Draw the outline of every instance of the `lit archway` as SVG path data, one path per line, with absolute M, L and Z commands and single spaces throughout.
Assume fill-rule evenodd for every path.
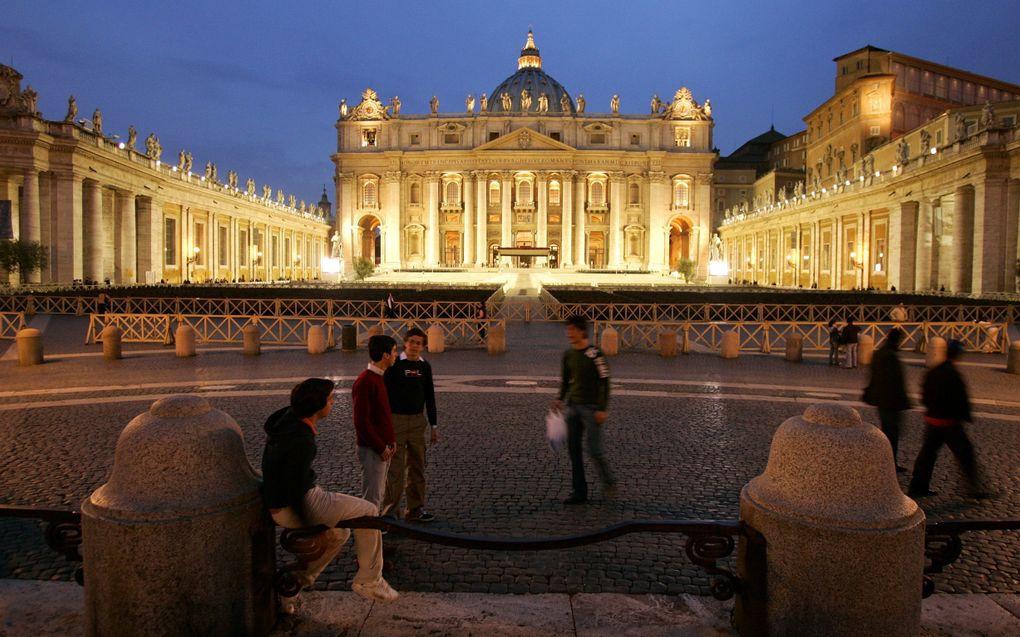
M 360 257 L 365 259 L 377 265 L 381 264 L 381 224 L 379 219 L 372 215 L 367 215 L 361 219 L 358 225 L 360 237 Z
M 692 227 L 690 221 L 682 217 L 676 217 L 671 220 L 669 230 L 669 258 L 668 265 L 671 270 L 677 270 L 680 259 L 688 259 L 692 258 L 690 253 L 691 247 L 691 231 Z

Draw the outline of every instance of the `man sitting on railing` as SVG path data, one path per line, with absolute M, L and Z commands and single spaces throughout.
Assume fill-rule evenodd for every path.
M 295 574 L 303 589 L 310 587 L 325 567 L 339 552 L 351 534 L 350 530 L 334 528 L 339 521 L 360 517 L 378 515 L 377 506 L 358 497 L 325 491 L 316 484 L 316 475 L 311 466 L 317 452 L 317 425 L 329 415 L 333 407 L 335 383 L 327 379 L 310 378 L 295 386 L 291 392 L 290 405 L 273 413 L 264 424 L 267 438 L 262 460 L 263 483 L 262 494 L 265 505 L 277 524 L 286 528 L 302 528 L 322 525 L 327 527 L 326 549 L 321 557 L 309 563 L 306 569 Z M 354 592 L 367 599 L 392 602 L 399 597 L 382 576 L 383 560 L 381 532 L 373 529 L 354 529 L 354 537 L 359 567 L 352 586 Z M 281 611 L 287 614 L 294 613 L 298 605 L 297 596 L 281 600 Z

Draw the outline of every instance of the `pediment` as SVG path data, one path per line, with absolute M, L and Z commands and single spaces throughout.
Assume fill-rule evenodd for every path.
M 526 128 L 521 128 L 479 146 L 474 150 L 490 151 L 574 151 L 574 148 L 539 132 Z

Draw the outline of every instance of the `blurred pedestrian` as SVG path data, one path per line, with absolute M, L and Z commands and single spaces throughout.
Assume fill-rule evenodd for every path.
M 883 345 L 875 352 L 872 363 L 870 381 L 864 392 L 863 400 L 868 404 L 877 407 L 881 428 L 890 443 L 897 472 L 905 472 L 906 468 L 898 463 L 898 444 L 900 425 L 903 411 L 910 409 L 911 404 L 906 392 L 903 368 L 897 352 L 903 337 L 903 331 L 894 327 L 887 334 Z
M 857 352 L 858 354 L 859 328 L 854 323 L 853 317 L 848 317 L 845 325 L 840 332 L 840 343 L 846 348 L 846 368 L 856 368 L 858 365 Z
M 982 487 L 973 446 L 963 426 L 964 421 L 973 421 L 966 384 L 954 364 L 963 352 L 963 344 L 957 340 L 951 340 L 947 347 L 947 357 L 945 361 L 928 371 L 923 382 L 922 401 L 926 409 L 924 420 L 926 425 L 923 444 L 916 460 L 908 495 L 915 498 L 936 495 L 929 487 L 936 459 L 943 444 L 947 445 L 959 463 L 967 480 L 971 496 L 983 500 L 991 495 Z
M 840 363 L 839 358 L 840 328 L 836 324 L 836 320 L 831 318 L 828 323 L 829 345 L 829 366 L 839 366 Z

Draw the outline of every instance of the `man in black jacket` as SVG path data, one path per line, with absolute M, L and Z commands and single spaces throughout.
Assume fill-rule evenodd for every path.
M 967 479 L 972 496 L 983 500 L 991 495 L 981 487 L 973 446 L 964 429 L 963 422 L 972 420 L 967 389 L 963 379 L 953 363 L 964 351 L 961 341 L 954 340 L 948 343 L 946 360 L 928 372 L 923 382 L 922 401 L 926 409 L 924 420 L 926 425 L 923 445 L 916 460 L 908 495 L 915 498 L 936 495 L 929 487 L 934 465 L 939 451 L 943 444 L 947 445 L 960 464 Z
M 877 407 L 882 430 L 889 440 L 892 450 L 897 472 L 905 472 L 906 468 L 899 465 L 897 457 L 900 426 L 902 411 L 910 409 L 911 404 L 906 392 L 903 368 L 897 354 L 898 347 L 903 337 L 903 331 L 894 327 L 887 333 L 884 345 L 875 352 L 871 367 L 871 380 L 865 392 L 865 402 Z
M 327 379 L 311 378 L 292 388 L 289 406 L 274 412 L 265 423 L 267 439 L 262 459 L 263 486 L 262 494 L 265 505 L 276 523 L 285 528 L 302 528 L 320 525 L 330 527 L 326 534 L 327 549 L 320 558 L 308 564 L 307 569 L 295 574 L 304 589 L 310 587 L 324 568 L 339 552 L 351 534 L 350 530 L 334 528 L 339 521 L 378 514 L 377 507 L 366 500 L 345 494 L 328 492 L 318 486 L 312 464 L 317 452 L 317 425 L 330 414 L 333 406 L 335 383 Z M 381 534 L 377 529 L 354 529 L 354 536 L 359 568 L 352 585 L 353 592 L 368 599 L 393 602 L 399 596 L 382 577 L 383 560 Z M 284 613 L 293 613 L 297 606 L 297 597 L 281 601 Z

